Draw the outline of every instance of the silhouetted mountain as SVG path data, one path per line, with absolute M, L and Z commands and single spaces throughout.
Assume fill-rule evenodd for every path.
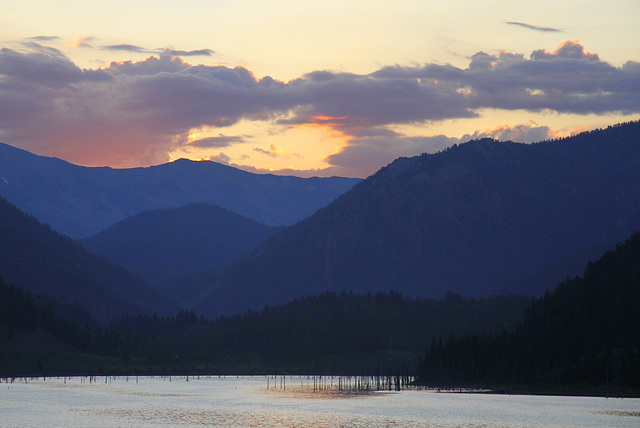
M 97 320 L 104 321 L 129 313 L 148 312 L 146 313 L 174 311 L 175 306 L 140 279 L 119 266 L 99 256 L 91 254 L 75 241 L 52 230 L 49 226 L 41 224 L 34 218 L 22 212 L 0 197 L 0 275 L 7 283 L 22 287 L 33 294 L 50 297 L 59 304 L 69 307 L 79 306 L 86 307 Z
M 524 293 L 538 295 L 567 276 L 576 274 L 587 261 L 640 228 L 640 122 L 634 122 L 555 141 L 523 144 L 485 139 L 458 145 L 439 153 L 399 159 L 362 182 L 317 213 L 265 242 L 255 251 L 230 266 L 224 273 L 215 293 L 200 308 L 210 314 L 228 313 L 286 301 L 294 297 L 330 290 L 352 290 L 357 293 L 396 290 L 410 296 L 439 296 L 448 291 L 475 296 L 499 293 Z
M 151 284 L 160 284 L 167 283 L 186 274 L 197 275 L 222 267 L 233 259 L 247 252 L 281 229 L 264 225 L 220 207 L 207 204 L 192 204 L 183 207 L 145 211 L 128 218 L 93 236 L 79 241 L 88 250 L 106 257 L 131 271 Z
M 145 210 L 183 206 L 192 203 L 209 203 L 220 206 L 265 224 L 275 226 L 290 225 L 310 215 L 319 208 L 326 205 L 355 184 L 359 179 L 333 177 L 329 178 L 304 178 L 253 174 L 220 164 L 206 161 L 196 162 L 183 159 L 171 163 L 145 168 L 120 169 L 80 167 L 55 158 L 43 157 L 0 143 L 0 196 L 60 232 L 74 238 L 91 236 L 125 218 Z

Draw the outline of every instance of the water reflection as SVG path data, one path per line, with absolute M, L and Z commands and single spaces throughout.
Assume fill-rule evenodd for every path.
M 420 423 L 413 423 L 409 421 L 403 421 L 372 417 L 337 415 L 331 415 L 319 413 L 289 412 L 275 412 L 257 411 L 249 412 L 237 410 L 202 410 L 183 408 L 142 409 L 134 411 L 114 408 L 95 411 L 85 411 L 91 419 L 101 420 L 126 421 L 129 427 L 152 422 L 158 425 L 185 426 L 201 426 L 238 428 L 243 427 L 262 427 L 266 428 L 287 427 L 327 428 L 334 427 L 388 427 L 395 426 L 420 427 L 435 426 L 426 422 Z
M 90 383 L 83 379 L 51 379 L 0 385 L 0 426 L 77 427 L 95 426 L 104 427 L 145 427 L 168 426 L 199 427 L 298 427 L 321 428 L 350 427 L 515 427 L 640 427 L 640 400 L 566 397 L 548 397 L 437 393 L 424 391 L 387 392 L 342 390 L 329 382 L 324 389 L 310 388 L 305 378 L 287 378 L 275 386 L 264 377 L 209 377 L 200 379 L 172 378 L 140 378 L 137 382 L 133 379 L 115 378 Z

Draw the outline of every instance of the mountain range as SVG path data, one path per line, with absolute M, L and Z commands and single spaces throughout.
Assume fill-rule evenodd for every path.
M 637 396 L 640 383 L 639 318 L 640 190 L 640 122 L 631 122 L 570 137 L 528 145 L 484 139 L 457 145 L 440 153 L 396 160 L 309 217 L 289 227 L 271 227 L 207 202 L 141 211 L 88 238 L 73 241 L 0 197 L 0 372 L 5 377 L 93 374 L 240 373 L 410 373 L 416 365 L 419 383 L 436 387 L 477 387 L 506 391 Z M 10 186 L 16 175 L 0 175 L 0 186 Z M 28 182 L 29 170 L 20 175 Z
M 312 214 L 357 183 L 361 179 L 335 177 L 325 178 L 305 178 L 255 174 L 210 161 L 191 161 L 182 159 L 169 163 L 145 168 L 115 169 L 107 167 L 85 167 L 74 165 L 59 159 L 39 156 L 0 142 L 0 196 L 57 231 L 73 238 L 82 238 L 91 236 L 128 217 L 146 210 L 178 207 L 195 203 L 208 203 L 222 207 L 270 226 L 290 225 Z
M 164 311 L 172 305 L 181 304 L 210 318 L 260 308 L 327 291 L 363 294 L 394 291 L 410 297 L 440 297 L 451 291 L 466 296 L 505 294 L 539 295 L 564 279 L 579 274 L 586 263 L 640 229 L 640 122 L 632 122 L 557 140 L 526 144 L 483 139 L 457 145 L 439 153 L 397 159 L 307 218 L 278 231 L 225 209 L 190 200 L 213 194 L 232 195 L 242 187 L 248 191 L 242 197 L 255 208 L 286 205 L 285 200 L 297 198 L 292 183 L 311 200 L 309 183 L 320 183 L 323 190 L 339 184 L 349 187 L 355 180 L 295 180 L 291 177 L 257 176 L 210 162 L 179 161 L 156 167 L 127 170 L 78 167 L 59 160 L 41 157 L 0 145 L 0 189 L 17 197 L 14 189 L 23 189 L 22 201 L 75 230 L 75 237 L 122 216 L 120 224 L 79 242 L 102 256 L 88 254 L 79 244 L 38 223 L 9 204 L 3 213 L 3 254 L 0 276 L 36 293 L 48 294 L 68 304 L 84 305 L 104 319 L 119 313 Z M 142 208 L 175 203 L 177 207 Z M 6 152 L 18 163 L 9 166 Z M 126 219 L 125 210 L 137 211 Z M 99 220 L 81 218 L 95 215 Z
M 209 297 L 197 308 L 210 317 L 285 302 L 295 297 L 329 290 L 334 291 L 350 290 L 360 293 L 394 290 L 406 295 L 427 297 L 440 296 L 449 291 L 468 296 L 483 296 L 501 293 L 539 295 L 566 277 L 578 274 L 587 261 L 595 258 L 640 227 L 640 122 L 632 122 L 557 140 L 525 144 L 484 139 L 457 145 L 439 153 L 399 159 L 362 182 L 310 217 L 268 239 L 255 250 L 232 263 L 216 281 Z

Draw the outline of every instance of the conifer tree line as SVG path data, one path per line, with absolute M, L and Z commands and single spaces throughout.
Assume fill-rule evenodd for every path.
M 503 296 L 481 299 L 466 299 L 453 293 L 439 299 L 422 300 L 406 298 L 395 292 L 361 295 L 327 292 L 320 295 L 296 299 L 290 303 L 212 320 L 199 316 L 192 310 L 183 310 L 172 316 L 139 314 L 122 317 L 105 326 L 90 322 L 76 321 L 56 315 L 55 306 L 50 302 L 38 303 L 28 292 L 0 281 L 0 303 L 2 311 L 0 322 L 0 376 L 143 373 L 164 374 L 176 373 L 229 374 L 280 373 L 366 375 L 414 375 L 420 357 L 433 335 L 443 331 L 454 336 L 485 331 L 511 330 L 521 317 L 530 299 L 518 296 Z M 43 337 L 56 346 L 42 348 Z
M 640 233 L 635 233 L 631 238 L 607 253 L 595 263 L 589 263 L 582 276 L 566 280 L 529 306 L 523 319 L 514 331 L 488 335 L 467 335 L 463 337 L 434 338 L 421 364 L 418 375 L 420 383 L 442 388 L 487 388 L 510 390 L 525 386 L 550 387 L 579 387 L 586 390 L 595 388 L 605 393 L 640 391 Z

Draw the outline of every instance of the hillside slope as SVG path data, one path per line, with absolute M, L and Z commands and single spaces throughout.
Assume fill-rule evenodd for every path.
M 527 145 L 486 139 L 458 145 L 440 153 L 396 160 L 311 217 L 285 230 L 227 269 L 210 300 L 203 302 L 201 309 L 210 314 L 240 311 L 326 290 L 351 290 L 358 292 L 396 290 L 411 296 L 439 296 L 448 291 L 474 296 L 498 293 L 539 294 L 569 275 L 577 274 L 586 262 L 629 235 L 640 226 L 640 122 L 634 122 L 559 140 Z
M 596 262 L 589 263 L 582 276 L 562 282 L 551 292 L 533 302 L 515 332 L 498 336 L 470 336 L 431 344 L 419 371 L 419 383 L 442 387 L 499 387 L 534 388 L 537 392 L 556 393 L 624 394 L 638 395 L 640 391 L 640 269 L 640 233 L 636 233 L 628 239 L 607 252 Z
M 104 258 L 91 254 L 71 239 L 54 231 L 0 198 L 0 275 L 6 282 L 23 288 L 33 294 L 46 296 L 69 308 L 80 306 L 89 309 L 91 316 L 103 322 L 122 315 L 141 312 L 152 313 L 168 313 L 176 310 L 176 306 L 153 289 L 139 278 Z

